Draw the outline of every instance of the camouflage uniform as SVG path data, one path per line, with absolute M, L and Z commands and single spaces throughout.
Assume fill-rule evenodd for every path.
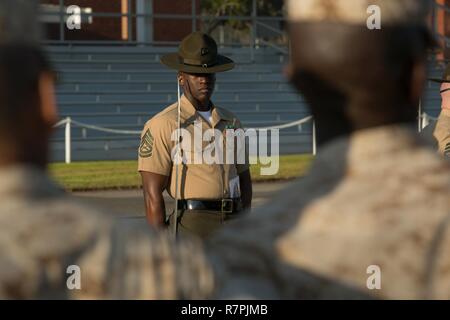
M 445 156 L 450 156 L 450 110 L 446 109 L 443 109 L 440 114 L 437 122 L 429 125 L 426 129 L 429 127 L 433 130 L 433 135 L 437 142 L 438 146 L 439 153 L 443 154 Z
M 340 138 L 326 145 L 321 149 L 309 174 L 282 192 L 271 202 L 248 217 L 224 230 L 210 245 L 210 254 L 217 273 L 218 297 L 297 298 L 360 298 L 366 295 L 378 298 L 411 299 L 429 298 L 450 299 L 450 232 L 448 224 L 450 213 L 450 165 L 429 148 L 413 130 L 399 125 L 393 125 L 356 132 L 348 138 Z M 366 271 L 371 264 L 381 268 L 381 290 L 368 290 L 366 283 L 370 275 Z
M 0 299 L 17 298 L 21 299 L 76 298 L 170 299 L 181 298 L 202 298 L 209 295 L 212 285 L 212 277 L 202 253 L 200 244 L 184 239 L 182 243 L 175 246 L 165 233 L 157 233 L 149 229 L 146 224 L 139 224 L 127 221 L 114 222 L 94 211 L 75 202 L 49 180 L 45 172 L 34 167 L 19 164 L 7 166 L 3 165 L 10 158 L 8 146 L 3 143 L 9 137 L 2 137 L 2 149 L 0 175 Z M 0 0 L 0 42 L 1 50 L 19 45 L 39 49 L 40 38 L 37 20 L 38 0 Z M 81 290 L 68 290 L 67 281 L 72 274 L 67 274 L 68 266 L 79 265 L 81 274 Z M 1 108 L 17 108 L 17 104 L 2 97 Z M 25 78 L 21 86 L 34 90 L 30 79 Z M 37 150 L 17 145 L 21 152 L 29 154 Z
M 262 208 L 253 210 L 253 215 L 225 228 L 209 243 L 208 252 L 216 273 L 217 297 L 285 298 L 387 298 L 391 299 L 450 298 L 450 232 L 449 228 L 450 208 L 450 164 L 436 153 L 415 131 L 415 125 L 383 125 L 381 120 L 377 127 L 356 130 L 349 134 L 329 139 L 327 143 L 320 146 L 317 157 L 308 175 L 288 187 Z M 382 15 L 382 23 L 397 28 L 420 26 L 425 27 L 427 0 L 335 0 L 331 1 L 311 0 L 305 1 L 289 0 L 287 6 L 293 35 L 307 24 L 326 25 L 328 33 L 332 25 L 339 25 L 360 34 L 367 31 L 368 5 L 376 5 Z M 330 86 L 339 91 L 352 81 L 353 77 L 345 77 L 342 86 L 334 88 L 339 82 L 339 73 L 335 74 L 333 83 L 313 68 L 313 60 L 299 63 L 298 57 L 315 57 L 324 47 L 320 45 L 308 52 L 307 46 L 321 40 L 321 32 L 307 36 L 291 39 L 293 44 L 292 75 L 294 79 L 301 72 L 310 73 L 324 81 L 325 85 L 312 86 L 317 93 L 328 92 Z M 364 104 L 356 112 L 358 96 L 366 87 L 360 90 L 355 86 L 356 92 L 346 95 L 348 113 L 364 112 Z M 346 71 L 364 74 L 366 70 L 357 68 L 350 61 Z M 354 33 L 349 32 L 347 35 L 336 37 L 349 44 Z M 380 289 L 372 287 L 376 278 L 380 280 Z M 324 120 L 322 130 L 332 129 Z M 324 112 L 319 107 L 312 105 L 313 111 Z M 364 126 L 354 120 L 353 127 Z M 328 68 L 333 64 L 331 59 L 327 63 Z M 303 47 L 296 46 L 303 40 Z M 356 55 L 353 59 L 365 59 Z
M 172 242 L 165 234 L 154 232 L 144 225 L 126 221 L 114 223 L 91 209 L 78 204 L 51 182 L 42 171 L 31 167 L 19 166 L 0 170 L 0 252 L 0 299 L 59 298 L 89 298 L 156 299 L 203 298 L 209 294 L 212 287 L 212 279 L 199 244 L 185 240 L 176 246 Z M 81 273 L 81 290 L 68 290 L 66 283 L 69 276 L 66 272 L 69 265 L 79 265 Z

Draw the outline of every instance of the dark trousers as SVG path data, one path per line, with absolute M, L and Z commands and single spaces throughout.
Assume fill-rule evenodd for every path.
M 184 236 L 182 235 L 196 236 L 202 239 L 207 239 L 215 233 L 228 222 L 235 219 L 233 219 L 225 213 L 215 211 L 195 210 L 180 210 L 178 216 L 178 235 Z M 171 222 L 171 219 L 168 220 Z

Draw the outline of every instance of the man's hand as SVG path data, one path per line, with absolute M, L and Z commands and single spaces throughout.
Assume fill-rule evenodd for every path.
M 165 205 L 163 197 L 163 192 L 166 188 L 168 184 L 168 176 L 166 176 L 149 172 L 140 172 L 142 179 L 147 220 L 149 224 L 157 228 L 161 227 L 165 227 Z

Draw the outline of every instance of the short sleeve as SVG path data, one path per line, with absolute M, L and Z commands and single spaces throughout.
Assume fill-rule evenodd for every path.
M 439 152 L 446 156 L 450 156 L 450 110 L 442 110 L 435 128 L 433 135 L 437 141 L 439 148 Z
M 249 158 L 248 148 L 246 144 L 245 146 L 245 150 L 243 150 L 245 153 L 245 163 L 243 164 L 236 164 L 236 170 L 238 175 L 250 169 Z M 241 123 L 237 118 L 236 120 L 236 128 L 239 129 L 244 129 Z
M 138 171 L 142 172 L 150 172 L 166 176 L 170 176 L 172 165 L 171 152 L 175 143 L 171 140 L 172 128 L 173 126 L 169 119 L 161 118 L 153 118 L 145 125 L 141 135 L 141 140 L 138 153 Z

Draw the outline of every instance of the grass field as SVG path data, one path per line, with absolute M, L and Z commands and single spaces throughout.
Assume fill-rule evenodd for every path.
M 94 161 L 92 162 L 76 162 L 71 164 L 57 163 L 50 164 L 50 172 L 54 179 L 62 185 L 67 191 L 79 191 L 96 190 L 141 188 L 140 176 L 137 171 L 137 161 Z M 261 164 L 256 164 L 251 166 L 252 179 L 256 182 L 286 180 L 304 175 L 308 170 L 314 156 L 309 155 L 292 155 L 280 156 L 279 170 L 277 175 L 263 176 L 260 173 Z

